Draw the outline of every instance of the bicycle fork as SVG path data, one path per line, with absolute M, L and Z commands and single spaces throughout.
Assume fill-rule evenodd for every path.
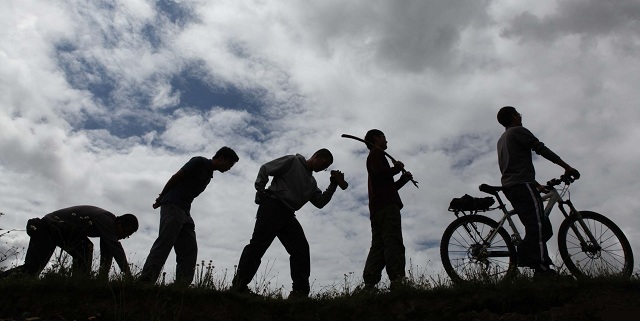
M 559 208 L 565 217 L 565 219 L 569 219 L 571 217 L 576 217 L 576 221 L 579 225 L 581 227 L 582 231 L 574 224 L 569 225 L 571 229 L 575 234 L 576 238 L 579 240 L 581 247 L 584 252 L 594 254 L 598 252 L 602 249 L 598 241 L 591 231 L 591 230 L 584 221 L 579 211 L 577 211 L 570 200 L 566 200 L 559 203 L 560 204 Z M 566 204 L 569 208 L 569 215 L 564 207 Z M 584 237 L 586 234 L 586 239 Z
M 545 208 L 545 215 L 548 217 L 555 204 L 558 203 L 558 207 L 564 216 L 566 220 L 573 216 L 579 224 L 582 229 L 582 234 L 579 229 L 574 223 L 570 227 L 575 234 L 579 241 L 582 249 L 585 252 L 594 254 L 601 250 L 601 248 L 598 241 L 592 233 L 590 229 L 584 221 L 579 211 L 576 210 L 570 199 L 564 200 L 562 198 L 557 191 L 554 189 L 542 197 L 543 201 L 549 200 Z M 565 208 L 565 204 L 569 209 L 569 214 Z M 589 242 L 585 239 L 585 235 Z

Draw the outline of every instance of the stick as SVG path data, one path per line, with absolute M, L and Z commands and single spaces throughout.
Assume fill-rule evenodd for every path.
M 396 161 L 392 156 L 372 143 L 370 142 L 355 136 L 347 134 L 342 134 L 341 137 L 353 139 L 364 143 L 369 146 L 371 146 L 383 152 L 385 156 L 387 156 L 391 161 L 395 163 Z M 418 182 L 411 178 L 411 182 L 418 188 Z M 407 171 L 403 168 L 402 171 L 404 173 Z

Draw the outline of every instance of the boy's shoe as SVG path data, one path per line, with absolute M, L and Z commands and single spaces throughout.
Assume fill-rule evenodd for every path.
M 253 296 L 259 296 L 258 294 L 249 289 L 247 285 L 241 286 L 243 285 L 233 285 L 230 289 L 230 291 L 235 293 Z
M 401 277 L 399 278 L 394 280 L 390 282 L 389 290 L 393 292 L 394 291 L 399 291 L 413 289 L 413 287 L 410 281 L 405 277 Z
M 519 267 L 523 267 L 535 269 L 535 267 L 541 265 L 531 260 L 526 258 L 527 257 L 522 257 L 518 256 L 517 261 L 517 266 Z
M 548 266 L 543 265 L 539 265 L 535 267 L 533 267 L 534 271 L 534 278 L 543 278 L 554 277 L 558 276 L 558 273 L 554 270 L 552 269 Z
M 380 291 L 375 284 L 369 284 L 363 283 L 355 289 L 354 288 L 353 295 L 370 294 L 376 294 L 380 292 Z
M 288 297 L 288 300 L 301 300 L 308 299 L 309 293 L 308 291 L 302 291 L 294 290 L 292 291 L 291 291 Z

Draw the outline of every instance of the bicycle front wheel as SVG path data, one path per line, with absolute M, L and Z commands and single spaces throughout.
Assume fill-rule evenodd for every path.
M 517 273 L 517 261 L 516 250 L 507 231 L 503 228 L 498 226 L 497 222 L 485 216 L 477 215 L 467 215 L 454 220 L 447 228 L 443 235 L 440 246 L 441 259 L 446 272 L 453 281 L 459 283 L 472 281 L 497 283 L 513 276 Z
M 581 220 L 576 215 L 572 215 L 561 224 L 558 233 L 558 244 L 561 257 L 570 272 L 577 277 L 600 277 L 617 276 L 630 277 L 633 269 L 633 256 L 631 246 L 624 234 L 617 225 L 603 215 L 589 211 L 580 211 Z M 589 237 L 589 232 L 594 238 Z

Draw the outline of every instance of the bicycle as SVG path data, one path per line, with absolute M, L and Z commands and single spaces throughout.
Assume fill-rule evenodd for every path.
M 445 229 L 440 246 L 440 254 L 446 272 L 454 282 L 479 281 L 499 282 L 512 278 L 519 273 L 516 248 L 523 240 L 513 220 L 514 210 L 508 210 L 499 195 L 502 187 L 483 184 L 479 188 L 482 192 L 492 195 L 498 203 L 497 207 L 490 207 L 494 202 L 484 208 L 463 209 L 450 208 L 457 218 Z M 558 229 L 558 247 L 561 258 L 569 272 L 576 278 L 614 276 L 630 277 L 633 269 L 633 253 L 629 242 L 618 226 L 605 216 L 591 211 L 577 211 L 570 199 L 569 186 L 575 179 L 563 175 L 547 182 L 542 200 L 547 202 L 544 212 L 548 217 L 556 203 L 565 218 Z M 477 213 L 491 211 L 496 209 L 502 210 L 503 216 L 499 221 Z M 557 185 L 564 185 L 556 190 Z

